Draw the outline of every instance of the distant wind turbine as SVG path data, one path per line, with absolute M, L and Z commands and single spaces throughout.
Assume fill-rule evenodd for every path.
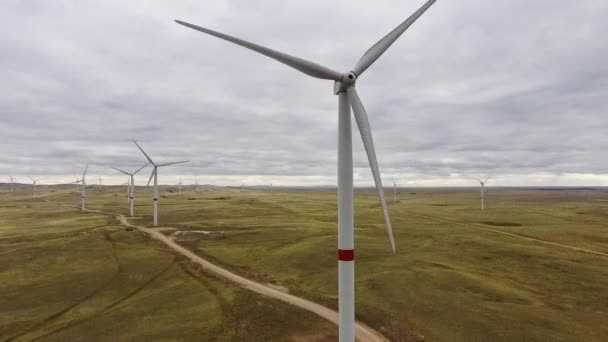
M 99 183 L 98 184 L 98 191 L 101 191 L 102 184 L 102 180 L 101 176 L 98 176 Z
M 12 194 L 13 190 L 14 192 L 14 178 L 13 176 L 9 176 L 11 184 L 10 190 Z
M 486 182 L 490 179 L 490 176 L 489 176 L 484 180 L 482 181 L 481 179 L 477 178 L 480 184 L 480 196 L 481 206 L 481 210 L 484 210 L 485 208 L 484 198 L 485 196 L 485 186 Z
M 71 183 L 75 184 L 75 191 L 78 192 L 80 191 L 79 186 L 79 185 L 81 181 L 77 176 L 74 176 L 75 180 L 75 181 Z
M 81 211 L 85 211 L 85 195 L 86 181 L 85 179 L 88 168 L 88 164 L 85 168 L 81 181 L 82 185 L 81 192 Z
M 44 179 L 34 179 L 33 177 L 29 176 L 29 177 L 33 182 L 33 198 L 36 199 L 37 199 L 37 182 L 38 182 Z
M 136 174 L 148 165 L 150 163 L 147 163 L 141 167 L 133 172 L 130 173 L 126 171 L 113 167 L 112 168 L 129 176 L 129 180 L 127 183 L 128 188 L 128 192 L 129 208 L 130 216 L 134 216 L 134 202 L 135 196 L 134 198 L 135 192 L 134 175 Z
M 144 155 L 153 167 L 153 169 L 148 182 L 148 187 L 153 177 L 154 181 L 154 187 L 153 210 L 153 226 L 156 227 L 158 226 L 158 168 L 165 166 L 189 162 L 187 161 L 167 162 L 169 163 L 156 164 L 148 155 L 138 143 L 133 139 L 132 140 Z
M 351 106 L 360 132 L 376 186 L 377 193 L 383 212 L 392 251 L 395 253 L 395 246 L 389 214 L 385 199 L 370 126 L 367 113 L 355 87 L 358 78 L 416 21 L 437 0 L 428 0 L 423 6 L 365 52 L 350 72 L 339 72 L 324 66 L 219 32 L 177 20 L 179 24 L 254 51 L 293 68 L 314 78 L 334 81 L 334 94 L 338 96 L 338 236 L 339 322 L 339 340 L 343 342 L 355 340 L 354 264 L 354 229 L 353 190 L 353 170 L 351 124 Z

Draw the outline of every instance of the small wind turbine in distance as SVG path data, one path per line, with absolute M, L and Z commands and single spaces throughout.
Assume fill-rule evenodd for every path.
M 188 160 L 184 161 L 171 162 L 159 164 L 156 164 L 148 155 L 138 143 L 133 139 L 132 140 L 144 155 L 153 167 L 153 169 L 147 184 L 148 187 L 153 177 L 154 181 L 154 187 L 153 210 L 153 226 L 156 227 L 158 226 L 158 168 L 160 167 L 189 162 Z
M 479 178 L 475 178 L 479 181 L 480 185 L 480 196 L 481 206 L 481 210 L 484 210 L 485 208 L 484 198 L 485 196 L 485 186 L 486 182 L 490 179 L 490 176 L 489 176 L 484 180 L 483 181 Z
M 81 192 L 81 211 L 85 211 L 85 195 L 86 181 L 85 179 L 88 168 L 88 164 L 85 168 L 81 181 L 82 185 Z
M 29 177 L 33 182 L 33 198 L 36 199 L 37 199 L 37 182 L 38 182 L 44 179 L 34 179 L 33 177 L 29 176 Z
M 178 188 L 178 192 L 181 196 L 182 188 L 182 177 L 179 178 Z
M 70 184 L 75 184 L 75 191 L 78 192 L 79 192 L 79 187 L 80 179 L 76 176 L 74 176 L 75 180 L 75 181 Z
M 73 182 L 67 183 L 70 184 L 75 184 L 76 186 L 76 192 L 79 192 L 79 185 L 80 181 L 76 176 L 76 180 Z
M 112 168 L 129 176 L 129 179 L 127 183 L 128 189 L 128 190 L 129 212 L 131 217 L 134 216 L 134 198 L 135 190 L 134 179 L 134 175 L 141 171 L 142 169 L 146 167 L 149 163 L 147 163 L 141 167 L 133 172 L 130 173 L 126 171 L 113 167 Z
M 355 87 L 358 78 L 437 0 L 428 0 L 423 6 L 365 52 L 350 72 L 339 72 L 324 66 L 228 35 L 212 30 L 177 20 L 177 23 L 190 28 L 227 41 L 259 53 L 315 78 L 334 81 L 334 94 L 339 96 L 338 107 L 338 246 L 339 300 L 339 340 L 343 342 L 355 340 L 354 272 L 354 247 L 353 174 L 351 123 L 351 106 L 360 132 L 376 186 L 377 192 L 384 216 L 392 250 L 395 254 L 395 247 L 388 209 L 386 204 L 370 126 L 368 116 Z
M 101 176 L 98 176 L 99 183 L 98 184 L 98 191 L 101 191 L 102 184 L 102 180 Z
M 10 192 L 12 193 L 14 190 L 14 178 L 13 176 L 9 176 L 11 184 L 10 187 Z

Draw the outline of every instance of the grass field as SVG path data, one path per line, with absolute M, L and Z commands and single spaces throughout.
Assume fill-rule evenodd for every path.
M 608 193 L 591 189 L 563 190 L 487 189 L 486 211 L 479 210 L 478 189 L 401 189 L 399 202 L 390 204 L 398 252 L 392 255 L 374 192 L 359 190 L 355 198 L 357 318 L 396 341 L 411 341 L 419 333 L 429 341 L 604 341 L 608 333 L 608 257 L 490 231 L 485 228 L 608 254 Z M 0 192 L 0 339 L 15 337 L 25 340 L 95 339 L 118 340 L 179 339 L 251 341 L 335 340 L 335 327 L 309 313 L 254 294 L 198 271 L 194 266 L 137 232 L 124 232 L 112 216 L 79 212 L 73 208 L 32 200 L 24 189 L 16 195 Z M 177 193 L 165 188 L 160 199 L 159 225 L 178 228 L 177 241 L 205 258 L 252 279 L 287 287 L 290 292 L 337 309 L 336 248 L 336 199 L 334 191 L 209 189 Z M 125 189 L 116 187 L 88 193 L 88 208 L 127 214 Z M 151 225 L 151 197 L 149 191 L 138 187 L 135 224 Z M 54 201 L 78 205 L 79 195 L 66 189 L 48 188 L 41 191 Z
M 27 341 L 31 340 L 52 341 L 96 340 L 117 341 L 152 340 L 247 341 L 283 341 L 287 338 L 293 339 L 320 336 L 328 339 L 337 336 L 334 326 L 309 313 L 279 302 L 255 295 L 245 290 L 204 274 L 196 267 L 139 233 L 122 231 L 111 216 L 89 213 L 79 213 L 75 209 L 31 200 L 26 195 L 12 196 L 3 193 L 0 208 L 0 340 Z

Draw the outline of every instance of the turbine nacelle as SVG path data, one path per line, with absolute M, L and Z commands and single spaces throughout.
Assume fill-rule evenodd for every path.
M 334 95 L 338 95 L 339 93 L 344 92 L 350 87 L 355 85 L 357 78 L 356 74 L 352 71 L 351 71 L 343 75 L 342 81 L 335 81 L 334 86 Z

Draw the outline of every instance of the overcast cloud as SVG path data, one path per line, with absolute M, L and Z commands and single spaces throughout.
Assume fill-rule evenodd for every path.
M 115 183 L 125 181 L 107 165 L 134 169 L 146 161 L 129 139 L 136 138 L 155 160 L 189 159 L 193 162 L 161 170 L 160 183 L 175 183 L 180 175 L 187 182 L 226 184 L 335 184 L 336 165 L 337 97 L 332 94 L 332 82 L 314 79 L 250 51 L 175 24 L 173 18 L 215 29 L 344 71 L 350 70 L 364 51 L 418 8 L 423 0 L 329 1 L 131 1 L 5 0 L 0 3 L 0 176 L 12 174 L 24 181 L 29 173 L 55 181 L 70 180 L 89 163 L 91 174 Z M 359 80 L 357 87 L 369 113 L 382 175 L 387 184 L 394 178 L 402 185 L 471 185 L 469 177 L 493 174 L 496 185 L 608 185 L 607 137 L 608 71 L 608 0 L 465 0 L 457 1 L 439 0 Z M 373 183 L 358 133 L 354 137 L 356 185 Z M 138 180 L 146 181 L 148 172 Z

